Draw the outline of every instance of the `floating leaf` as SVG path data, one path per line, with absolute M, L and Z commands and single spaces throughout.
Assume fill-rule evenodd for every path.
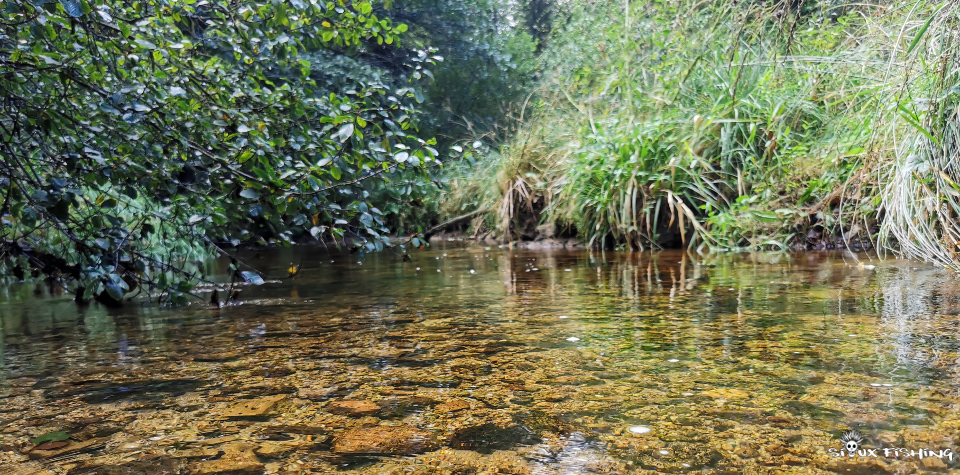
M 242 271 L 241 275 L 246 282 L 255 285 L 263 285 L 264 281 L 262 277 L 258 274 L 254 272 L 246 271 Z

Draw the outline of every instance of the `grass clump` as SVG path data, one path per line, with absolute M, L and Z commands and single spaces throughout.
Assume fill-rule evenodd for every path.
M 482 166 L 459 176 L 451 191 L 461 209 L 495 202 L 485 223 L 512 240 L 525 237 L 521 221 L 533 219 L 573 231 L 590 244 L 641 249 L 683 245 L 716 249 L 824 247 L 868 247 L 882 224 L 882 245 L 910 241 L 912 233 L 960 239 L 960 230 L 941 212 L 939 227 L 909 229 L 922 206 L 960 210 L 952 201 L 942 205 L 923 204 L 960 191 L 950 171 L 928 175 L 937 187 L 909 180 L 918 157 L 941 157 L 928 170 L 951 170 L 949 140 L 930 138 L 931 113 L 911 110 L 933 91 L 951 91 L 954 70 L 918 78 L 944 64 L 924 61 L 934 51 L 945 51 L 946 29 L 937 45 L 929 43 L 922 25 L 913 20 L 936 8 L 919 3 L 795 11 L 786 3 L 768 7 L 759 3 L 681 2 L 611 3 L 582 8 L 552 42 L 555 52 L 542 56 L 545 81 L 526 107 L 519 132 Z M 594 18 L 608 18 L 612 8 L 622 12 L 622 22 L 602 27 Z M 947 28 L 942 8 L 932 27 Z

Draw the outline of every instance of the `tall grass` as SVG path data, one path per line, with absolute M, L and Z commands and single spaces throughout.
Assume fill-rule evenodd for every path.
M 582 17 L 552 43 L 559 50 L 545 56 L 545 83 L 525 108 L 520 132 L 482 167 L 461 177 L 460 183 L 483 184 L 496 203 L 486 224 L 509 236 L 518 213 L 535 211 L 541 220 L 574 229 L 590 244 L 616 244 L 641 249 L 673 244 L 726 249 L 795 247 L 814 240 L 850 246 L 859 237 L 898 252 L 960 268 L 960 171 L 956 162 L 960 129 L 957 119 L 960 70 L 955 53 L 959 3 L 900 2 L 849 7 L 841 14 L 802 16 L 790 11 L 787 3 L 766 7 L 759 3 L 680 0 L 672 2 L 603 2 L 576 13 Z M 622 22 L 600 28 L 599 18 L 610 18 L 609 9 L 620 9 Z M 478 197 L 454 186 L 452 195 L 464 202 Z
M 957 116 L 960 104 L 960 60 L 957 49 L 957 36 L 960 32 L 960 2 L 946 2 L 939 5 L 914 4 L 906 13 L 900 30 L 890 35 L 895 41 L 891 63 L 898 61 L 893 69 L 900 72 L 899 82 L 900 90 L 887 112 L 901 125 L 893 161 L 883 173 L 885 218 L 882 233 L 884 237 L 900 244 L 894 250 L 902 255 L 932 261 L 960 271 L 960 225 L 956 222 L 960 213 L 960 136 L 960 123 Z

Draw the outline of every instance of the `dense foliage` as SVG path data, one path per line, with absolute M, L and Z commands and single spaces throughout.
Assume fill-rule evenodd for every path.
M 0 32 L 2 114 L 0 118 L 3 272 L 21 277 L 30 270 L 76 280 L 79 298 L 94 296 L 113 304 L 139 287 L 178 300 L 203 276 L 203 268 L 193 263 L 208 246 L 272 240 L 289 242 L 305 234 L 330 238 L 351 236 L 369 251 L 387 244 L 382 213 L 368 198 L 365 183 L 429 167 L 439 155 L 432 142 L 417 137 L 415 99 L 421 94 L 409 84 L 398 88 L 374 74 L 339 77 L 329 70 L 378 45 L 398 45 L 407 26 L 378 16 L 369 2 L 163 1 L 12 0 L 5 2 Z M 409 55 L 406 74 L 419 76 L 434 59 L 426 49 Z M 247 268 L 236 275 L 255 282 L 262 278 Z

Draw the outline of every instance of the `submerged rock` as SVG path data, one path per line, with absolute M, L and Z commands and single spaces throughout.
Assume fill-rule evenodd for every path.
M 401 455 L 421 453 L 436 449 L 440 445 L 433 433 L 408 426 L 378 426 L 374 427 L 346 430 L 337 436 L 333 444 L 333 452 L 340 454 L 368 454 Z
M 221 449 L 224 451 L 224 456 L 218 459 L 205 461 L 197 463 L 192 473 L 199 475 L 240 472 L 262 472 L 264 468 L 264 464 L 260 462 L 253 450 L 257 447 L 253 444 L 244 442 L 239 442 L 226 445 Z
M 273 395 L 251 400 L 244 400 L 234 404 L 223 411 L 222 416 L 228 418 L 263 417 L 270 413 L 279 402 L 287 398 L 285 395 Z
M 466 401 L 462 400 L 455 400 L 439 404 L 435 409 L 437 413 L 442 414 L 451 413 L 470 408 L 470 404 Z
M 371 415 L 380 411 L 381 407 L 373 402 L 361 400 L 346 400 L 342 401 L 334 401 L 329 403 L 326 408 L 327 412 L 340 415 L 347 415 L 355 417 L 359 417 Z
M 466 427 L 457 431 L 452 438 L 450 445 L 455 448 L 472 450 L 482 453 L 488 453 L 494 450 L 501 450 L 510 449 L 519 444 L 531 444 L 539 442 L 539 437 L 525 425 L 487 423 L 480 425 Z
M 727 388 L 719 388 L 713 390 L 705 391 L 701 394 L 716 399 L 734 400 L 739 399 L 745 399 L 749 398 L 749 394 L 739 389 Z

